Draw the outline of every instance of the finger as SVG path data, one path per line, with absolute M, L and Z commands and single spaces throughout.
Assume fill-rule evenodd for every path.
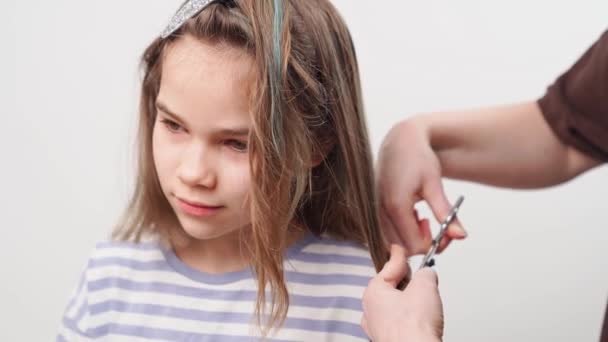
M 405 247 L 405 241 L 403 241 L 397 233 L 397 231 L 391 221 L 387 216 L 385 210 L 380 210 L 379 216 L 382 229 L 384 233 L 386 241 L 386 246 L 389 250 L 391 244 L 399 244 Z
M 420 270 L 414 273 L 411 281 L 409 286 L 412 286 L 414 284 L 419 284 L 428 283 L 434 286 L 438 286 L 438 276 L 435 270 L 429 267 L 425 267 Z
M 393 226 L 396 234 L 408 250 L 409 255 L 424 254 L 429 247 L 432 240 L 428 239 L 425 239 L 420 232 L 420 228 L 414 214 L 414 202 L 404 201 L 402 206 L 398 206 L 394 204 L 386 205 L 382 204 L 387 217 Z
M 378 275 L 386 282 L 392 285 L 392 287 L 396 287 L 399 282 L 406 277 L 408 271 L 407 254 L 405 249 L 403 246 L 396 244 L 391 244 L 390 257 L 388 261 Z
M 432 237 L 430 227 L 430 223 L 428 219 L 423 219 L 418 222 L 419 226 L 419 230 L 421 235 L 422 236 L 424 241 L 431 241 Z
M 365 317 L 364 315 L 361 321 L 361 326 L 364 331 L 367 335 L 367 336 L 371 336 L 370 332 L 368 328 L 367 322 Z
M 464 229 L 462 224 L 459 219 L 457 215 L 454 220 L 450 224 L 447 229 L 446 234 L 448 236 L 452 239 L 459 240 L 465 239 L 468 235 L 468 232 Z
M 423 187 L 423 195 L 430 207 L 436 219 L 441 224 L 449 214 L 452 206 L 445 195 L 443 186 L 440 180 L 431 180 Z M 467 235 L 457 216 L 452 222 L 448 228 L 446 235 L 451 238 L 457 238 L 464 239 Z
M 448 247 L 452 240 L 452 238 L 451 238 L 446 235 L 441 239 L 441 240 L 437 249 L 437 252 L 438 254 L 442 252 Z
M 373 306 L 378 304 L 378 300 L 384 297 L 385 291 L 395 291 L 395 286 L 391 286 L 391 284 L 385 281 L 382 276 L 378 274 L 369 281 L 367 286 L 364 291 L 362 298 L 362 303 L 363 313 L 366 314 Z

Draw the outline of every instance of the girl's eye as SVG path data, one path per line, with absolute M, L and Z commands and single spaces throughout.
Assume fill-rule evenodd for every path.
M 173 121 L 166 119 L 162 119 L 161 122 L 166 126 L 168 130 L 174 133 L 178 133 L 182 128 L 180 125 Z
M 247 144 L 246 142 L 232 139 L 231 140 L 227 140 L 226 139 L 225 144 L 233 149 L 238 152 L 247 152 Z

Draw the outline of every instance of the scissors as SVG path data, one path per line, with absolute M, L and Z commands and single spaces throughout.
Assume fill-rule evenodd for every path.
M 425 256 L 419 269 L 421 269 L 424 267 L 432 267 L 435 263 L 433 258 L 438 248 L 440 242 L 446 232 L 448 227 L 453 221 L 456 217 L 456 215 L 464 199 L 464 196 L 459 196 L 456 202 L 450 211 L 447 217 L 441 225 L 438 234 L 434 238 L 430 249 Z

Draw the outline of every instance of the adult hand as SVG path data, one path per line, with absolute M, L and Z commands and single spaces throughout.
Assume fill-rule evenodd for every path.
M 444 192 L 441 178 L 442 172 L 440 161 L 430 143 L 429 133 L 422 121 L 411 119 L 397 124 L 387 134 L 380 149 L 376 173 L 376 184 L 380 202 L 380 215 L 383 227 L 390 243 L 398 243 L 405 247 L 410 255 L 423 254 L 427 252 L 430 247 L 432 239 L 428 219 L 420 220 L 414 208 L 416 203 L 423 200 L 428 203 L 437 221 L 442 222 L 449 213 L 451 206 Z M 455 220 L 449 227 L 438 248 L 438 252 L 444 250 L 452 239 L 462 239 L 467 236 L 459 221 Z
M 408 269 L 406 253 L 401 246 L 395 244 L 391 245 L 391 257 L 379 274 L 371 280 L 364 293 L 363 300 L 363 312 L 362 327 L 373 341 L 377 342 L 410 341 L 441 341 L 443 334 L 443 313 L 442 304 L 438 289 L 438 280 L 435 271 L 427 267 L 415 273 L 403 292 L 395 288 L 399 281 L 405 277 Z

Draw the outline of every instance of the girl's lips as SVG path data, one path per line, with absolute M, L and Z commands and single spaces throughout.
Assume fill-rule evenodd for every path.
M 190 202 L 186 200 L 180 199 L 182 198 L 177 198 L 178 204 L 181 210 L 187 214 L 199 217 L 207 217 L 213 215 L 223 208 L 223 206 L 211 206 L 203 204 Z

